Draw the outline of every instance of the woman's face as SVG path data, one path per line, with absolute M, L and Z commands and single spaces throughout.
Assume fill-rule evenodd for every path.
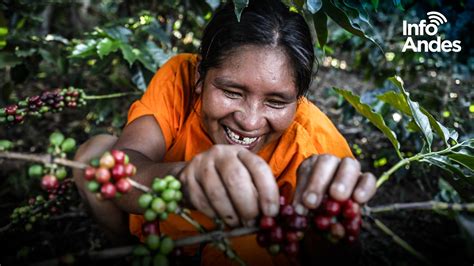
M 204 82 L 195 90 L 202 95 L 202 103 L 201 116 L 203 128 L 215 144 L 227 144 L 240 145 L 254 152 L 258 152 L 266 144 L 279 138 L 292 122 L 297 108 L 297 91 L 288 58 L 281 48 L 248 45 L 239 48 L 224 61 L 221 67 L 208 69 Z

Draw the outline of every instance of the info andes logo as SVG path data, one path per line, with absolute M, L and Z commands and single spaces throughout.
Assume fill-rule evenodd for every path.
M 438 33 L 438 27 L 447 22 L 446 16 L 436 11 L 431 11 L 427 13 L 428 21 L 422 19 L 418 24 L 414 23 L 408 23 L 405 19 L 403 22 L 403 36 L 408 36 L 402 49 L 402 52 L 410 51 L 417 52 L 460 52 L 462 48 L 460 40 L 444 40 Z M 430 36 L 436 36 L 435 39 L 429 37 L 425 39 L 427 35 Z

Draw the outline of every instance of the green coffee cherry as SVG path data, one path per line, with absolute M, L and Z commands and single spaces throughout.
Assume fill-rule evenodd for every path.
M 166 212 L 164 212 L 160 214 L 159 219 L 162 221 L 166 220 L 168 217 L 168 213 Z
M 99 183 L 93 180 L 87 183 L 87 187 L 89 191 L 93 192 L 97 192 L 100 186 Z
M 55 172 L 55 176 L 56 176 L 58 180 L 63 180 L 67 175 L 67 171 L 65 167 L 62 167 L 58 168 Z
M 154 198 L 151 204 L 151 209 L 157 213 L 160 214 L 166 210 L 167 210 L 167 204 L 160 198 Z
M 61 150 L 64 152 L 68 153 L 74 151 L 74 150 L 76 147 L 76 143 L 75 139 L 71 138 L 68 138 L 62 142 L 61 146 Z
M 168 175 L 164 177 L 163 180 L 167 181 L 165 182 L 170 182 L 174 180 L 176 180 L 176 178 L 175 177 L 171 175 Z
M 147 245 L 149 249 L 153 250 L 157 250 L 160 246 L 160 240 L 159 236 L 154 234 L 151 234 L 146 237 L 145 242 Z
M 153 199 L 153 196 L 151 194 L 147 193 L 143 194 L 142 194 L 139 199 L 139 206 L 144 209 L 148 208 L 150 205 Z
M 161 197 L 164 201 L 169 202 L 174 200 L 176 195 L 176 191 L 171 189 L 166 189 L 161 195 Z
M 151 209 L 147 209 L 144 214 L 144 217 L 146 221 L 153 221 L 157 218 L 158 214 L 154 211 Z
M 181 185 L 180 181 L 179 181 L 175 179 L 176 180 L 173 180 L 168 183 L 168 187 L 169 189 L 180 190 L 181 186 Z
M 31 177 L 37 177 L 42 176 L 43 172 L 43 167 L 41 165 L 35 164 L 36 165 L 31 165 L 28 170 L 28 175 Z
M 12 147 L 13 149 L 13 143 L 11 141 L 7 140 L 0 140 L 0 151 L 6 151 L 11 149 Z
M 165 190 L 167 187 L 167 182 L 165 180 L 161 179 L 155 179 L 155 180 L 152 185 L 152 187 L 153 191 L 157 192 L 161 192 Z
M 90 165 L 96 168 L 100 166 L 100 162 L 99 158 L 95 158 L 94 160 L 93 158 L 90 162 Z
M 175 213 L 176 210 L 178 206 L 179 205 L 175 202 L 177 201 L 171 201 L 166 204 L 166 208 L 167 212 L 171 213 Z
M 63 134 L 59 132 L 55 132 L 50 135 L 50 143 L 55 146 L 60 146 L 64 139 L 65 138 Z
M 159 252 L 164 255 L 166 255 L 170 253 L 174 248 L 174 244 L 173 240 L 169 237 L 166 236 L 161 239 L 160 251 Z

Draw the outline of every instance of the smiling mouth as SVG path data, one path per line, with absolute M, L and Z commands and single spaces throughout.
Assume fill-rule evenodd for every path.
M 233 131 L 229 128 L 225 126 L 224 125 L 225 132 L 227 137 L 230 141 L 233 144 L 237 144 L 245 146 L 250 146 L 257 142 L 257 140 L 260 138 L 258 137 L 248 137 L 242 136 L 237 133 Z

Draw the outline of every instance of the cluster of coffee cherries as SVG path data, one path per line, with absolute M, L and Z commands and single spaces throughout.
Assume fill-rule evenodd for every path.
M 292 205 L 287 204 L 284 197 L 280 197 L 280 210 L 277 217 L 270 217 L 264 216 L 260 218 L 259 223 L 260 230 L 257 234 L 257 241 L 260 246 L 267 248 L 270 254 L 277 254 L 281 252 L 291 257 L 297 256 L 299 249 L 299 242 L 304 236 L 304 232 L 310 225 L 309 221 L 313 220 L 313 226 L 316 231 L 321 232 L 332 242 L 336 243 L 342 240 L 352 243 L 356 241 L 359 234 L 362 222 L 361 215 L 361 208 L 359 204 L 350 199 L 343 202 L 339 202 L 327 196 L 323 200 L 319 208 L 305 216 L 297 214 Z
M 92 192 L 102 199 L 111 199 L 116 197 L 120 197 L 120 195 L 126 193 L 131 190 L 132 186 L 128 178 L 136 174 L 136 167 L 129 162 L 129 158 L 123 151 L 117 150 L 112 150 L 109 152 L 105 152 L 100 158 L 92 160 L 91 165 L 86 168 L 84 172 L 84 177 L 87 181 L 87 188 Z
M 138 202 L 141 208 L 145 209 L 144 216 L 145 220 L 149 222 L 156 220 L 157 218 L 161 220 L 166 220 L 170 212 L 171 213 L 175 213 L 178 208 L 178 202 L 182 200 L 181 183 L 174 176 L 169 175 L 163 178 L 155 178 L 153 181 L 150 193 L 145 193 L 140 196 Z
M 74 186 L 72 180 L 68 179 L 61 182 L 52 182 L 47 185 L 54 184 L 54 185 L 48 188 L 47 196 L 39 195 L 29 199 L 26 205 L 14 209 L 10 217 L 13 224 L 23 223 L 25 231 L 31 231 L 35 223 L 47 220 L 52 216 L 65 212 L 68 207 L 74 199 L 74 195 L 73 190 Z
M 159 236 L 159 222 L 156 220 L 151 222 L 147 222 L 143 225 L 142 229 L 145 239 L 144 243 L 134 248 L 133 252 L 134 258 L 134 265 L 169 265 L 168 257 L 170 254 L 174 256 L 177 252 L 181 252 L 179 248 L 174 249 L 174 242 L 170 237 L 166 236 Z
M 362 222 L 361 213 L 361 208 L 359 204 L 350 199 L 343 202 L 339 202 L 329 197 L 325 197 L 319 208 L 315 211 L 313 219 L 316 230 L 325 233 L 328 239 L 332 242 L 337 242 L 341 240 L 346 240 L 347 242 L 352 243 L 356 241 L 359 235 Z
M 24 221 L 24 231 L 30 231 L 33 229 L 33 225 L 37 222 L 41 220 L 45 220 L 49 219 L 50 215 L 51 214 L 38 211 L 42 208 L 49 206 L 43 196 L 39 195 L 29 199 L 26 205 L 15 208 L 10 216 L 12 224 L 16 224 Z
M 284 197 L 280 197 L 280 210 L 277 217 L 272 217 L 264 216 L 260 218 L 259 223 L 260 230 L 257 234 L 257 241 L 259 245 L 266 248 L 270 254 L 275 255 L 282 252 L 291 257 L 297 256 L 299 251 L 299 242 L 304 236 L 304 232 L 308 225 L 308 221 L 307 217 L 296 213 L 292 205 L 288 204 Z
M 0 108 L 0 123 L 19 123 L 23 122 L 26 115 L 30 115 L 40 117 L 43 113 L 62 111 L 64 107 L 75 108 L 86 104 L 85 95 L 84 91 L 81 89 L 70 87 L 69 88 L 57 89 L 42 92 L 41 94 L 25 98 L 17 103 L 9 105 L 4 108 Z

